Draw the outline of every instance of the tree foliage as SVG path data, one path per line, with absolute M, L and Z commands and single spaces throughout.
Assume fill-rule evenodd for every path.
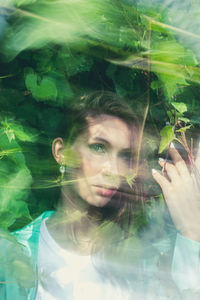
M 149 145 L 147 153 L 150 168 L 154 165 L 156 160 L 156 153 L 166 151 L 170 142 L 176 140 L 186 151 L 188 156 L 192 158 L 193 140 L 195 141 L 200 122 L 199 85 L 200 81 L 199 70 L 199 46 L 200 36 L 198 30 L 199 19 L 198 14 L 200 7 L 197 2 L 191 1 L 184 2 L 158 1 L 109 0 L 101 1 L 95 0 L 8 0 L 0 2 L 0 33 L 1 43 L 0 104 L 1 108 L 0 129 L 0 199 L 0 226 L 13 229 L 23 225 L 42 211 L 53 207 L 58 192 L 51 193 L 55 186 L 59 171 L 51 158 L 50 144 L 63 117 L 63 109 L 71 105 L 74 99 L 92 90 L 102 89 L 114 91 L 128 100 L 133 107 L 139 106 L 140 118 L 144 117 L 147 109 L 145 138 Z M 185 135 L 193 138 L 188 140 Z M 189 15 L 185 6 L 190 10 Z

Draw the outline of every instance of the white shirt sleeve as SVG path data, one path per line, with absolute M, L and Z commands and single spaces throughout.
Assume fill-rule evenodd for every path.
M 180 290 L 184 290 L 188 289 L 199 290 L 200 288 L 200 242 L 194 241 L 182 236 L 181 234 L 177 234 L 176 242 L 174 252 L 172 264 L 172 275 L 173 279 Z

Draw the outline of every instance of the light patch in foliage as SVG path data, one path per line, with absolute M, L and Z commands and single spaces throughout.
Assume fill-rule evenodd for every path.
M 17 54 L 26 49 L 34 49 L 41 48 L 48 44 L 63 44 L 69 47 L 73 46 L 74 48 L 85 49 L 89 44 L 94 45 L 104 45 L 117 51 L 119 47 L 130 46 L 138 46 L 138 35 L 134 27 L 138 27 L 138 12 L 134 5 L 131 10 L 129 5 L 122 2 L 107 0 L 102 1 L 96 0 L 60 0 L 51 1 L 15 0 L 14 2 L 17 7 L 11 7 L 6 3 L 2 6 L 5 8 L 10 7 L 9 14 L 15 13 L 18 21 L 14 23 L 13 27 L 7 29 L 6 37 L 3 45 L 2 50 L 9 59 L 14 58 Z

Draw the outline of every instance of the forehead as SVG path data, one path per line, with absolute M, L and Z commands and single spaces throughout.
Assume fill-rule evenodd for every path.
M 127 123 L 119 118 L 114 116 L 103 114 L 96 117 L 87 117 L 88 127 L 88 136 L 89 140 L 93 140 L 95 139 L 102 138 L 112 145 L 119 148 L 130 148 L 131 138 L 131 131 Z

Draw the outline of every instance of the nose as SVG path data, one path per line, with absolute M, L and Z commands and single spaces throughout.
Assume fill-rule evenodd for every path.
M 120 174 L 119 173 L 117 157 L 113 156 L 111 157 L 109 157 L 104 163 L 102 169 L 102 174 L 103 176 L 108 178 L 109 182 L 109 184 L 111 184 L 117 187 L 119 187 L 121 182 Z

